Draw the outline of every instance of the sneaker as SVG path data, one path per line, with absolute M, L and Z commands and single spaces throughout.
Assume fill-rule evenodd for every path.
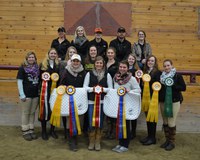
M 117 150 L 122 146 L 118 145 L 111 150 L 117 152 Z
M 128 151 L 128 148 L 127 148 L 123 146 L 120 147 L 120 148 L 115 151 L 119 153 L 120 153 Z
M 31 141 L 32 139 L 31 135 L 30 134 L 27 134 L 23 135 L 23 138 L 28 141 Z

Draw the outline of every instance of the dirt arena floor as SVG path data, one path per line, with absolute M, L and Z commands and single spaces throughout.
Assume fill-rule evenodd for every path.
M 70 151 L 66 140 L 64 140 L 63 134 L 63 130 L 59 129 L 57 132 L 60 138 L 56 140 L 51 138 L 47 141 L 43 141 L 40 137 L 36 140 L 32 141 L 26 141 L 22 138 L 21 134 L 20 127 L 6 126 L 0 126 L 0 160 L 123 160 L 185 160 L 200 160 L 200 133 L 177 133 L 176 140 L 176 148 L 172 151 L 166 151 L 160 148 L 160 144 L 164 141 L 163 133 L 160 131 L 158 131 L 157 136 L 157 144 L 149 146 L 144 146 L 140 144 L 139 139 L 145 135 L 145 131 L 141 131 L 137 133 L 137 137 L 133 140 L 131 142 L 128 152 L 124 153 L 117 153 L 110 150 L 117 144 L 117 140 L 112 140 L 102 139 L 102 150 L 98 152 L 96 151 L 87 151 L 87 138 L 83 136 L 79 137 L 79 145 L 78 143 L 79 151 L 75 152 Z M 36 133 L 40 136 L 40 128 L 36 128 Z

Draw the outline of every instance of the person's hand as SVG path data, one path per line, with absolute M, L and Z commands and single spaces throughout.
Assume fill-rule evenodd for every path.
M 146 63 L 146 59 L 144 59 L 141 61 L 143 65 L 144 64 Z
M 26 98 L 22 98 L 21 101 L 25 102 L 26 100 Z

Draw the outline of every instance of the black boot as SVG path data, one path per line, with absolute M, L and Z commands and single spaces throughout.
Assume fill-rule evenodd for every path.
M 156 144 L 156 127 L 157 123 L 153 122 L 149 122 L 149 129 L 150 129 L 149 133 L 150 133 L 149 138 L 145 143 L 144 141 L 143 145 L 147 145 Z
M 146 122 L 147 124 L 147 128 L 148 136 L 140 140 L 140 144 L 141 142 L 142 144 L 148 141 L 150 137 L 150 122 Z
M 167 124 L 165 124 L 167 125 L 163 124 L 163 128 L 166 140 L 160 147 L 163 148 L 167 147 L 167 146 L 169 143 L 169 128 Z
M 174 149 L 175 147 L 175 140 L 176 130 L 176 126 L 174 127 L 169 127 L 169 143 L 165 148 L 166 151 L 170 151 Z
M 62 117 L 63 124 L 64 130 L 64 139 L 67 139 L 67 133 L 66 124 L 67 120 L 66 117 Z
M 74 152 L 78 151 L 77 144 L 77 136 L 73 136 L 69 138 L 69 144 L 70 150 L 74 151 Z
M 55 131 L 55 126 L 51 125 L 50 132 L 50 136 L 55 139 L 58 139 L 58 137 Z
M 42 135 L 41 135 L 43 140 L 48 140 L 48 135 L 46 131 L 46 121 L 41 121 L 42 131 Z

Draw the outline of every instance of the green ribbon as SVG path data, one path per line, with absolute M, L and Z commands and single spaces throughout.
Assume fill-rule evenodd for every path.
M 173 117 L 173 113 L 172 106 L 173 102 L 172 104 L 172 87 L 170 86 L 166 86 L 166 92 L 164 106 L 164 113 L 166 117 Z

